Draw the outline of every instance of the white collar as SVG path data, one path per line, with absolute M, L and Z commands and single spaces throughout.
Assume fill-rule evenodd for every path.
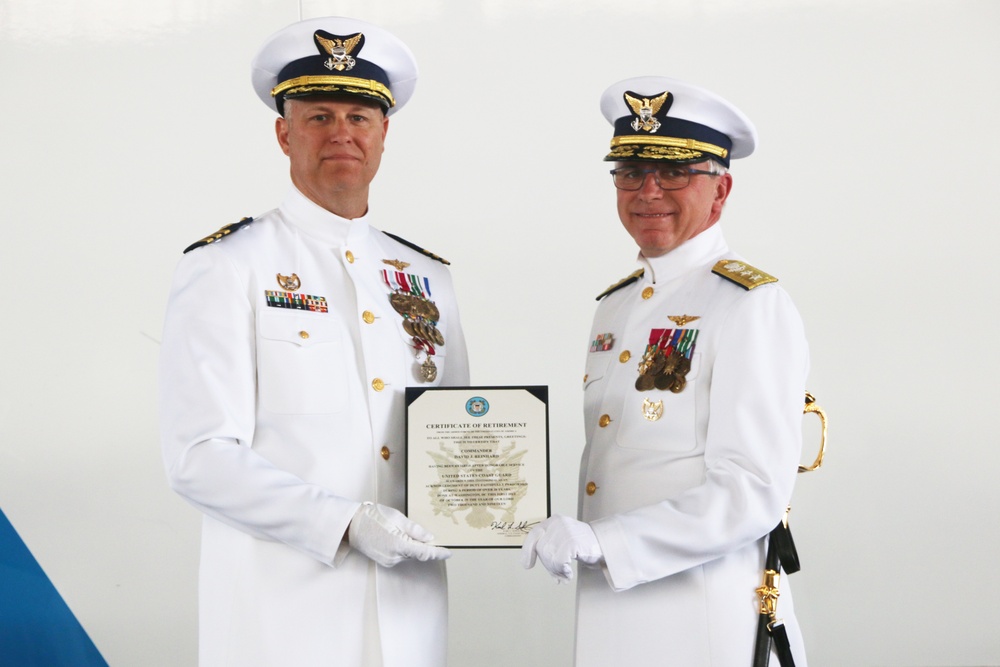
M 302 194 L 296 187 L 292 186 L 279 208 L 284 219 L 305 234 L 336 247 L 357 243 L 360 239 L 368 236 L 370 227 L 368 222 L 370 217 L 368 212 L 363 216 L 350 220 L 338 216 L 323 208 Z
M 639 264 L 645 269 L 644 282 L 664 284 L 728 252 L 728 248 L 720 224 L 717 222 L 709 228 L 664 255 L 653 258 L 646 258 L 640 253 L 638 257 Z

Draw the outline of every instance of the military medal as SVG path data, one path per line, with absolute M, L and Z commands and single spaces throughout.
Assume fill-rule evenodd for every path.
M 443 336 L 440 331 L 437 327 L 432 325 L 428 325 L 429 332 L 433 341 L 439 346 L 443 346 L 445 342 Z
M 672 386 L 674 379 L 674 375 L 662 374 L 656 376 L 653 380 L 654 387 L 659 390 L 667 390 Z
M 396 312 L 405 317 L 412 310 L 411 299 L 409 295 L 397 292 L 390 295 L 389 299 L 391 305 Z
M 660 339 L 647 345 L 646 349 L 640 362 L 638 368 L 640 374 L 635 383 L 635 386 L 638 391 L 647 391 L 653 389 L 655 385 L 655 379 L 664 366 L 666 362 L 660 347 L 663 338 L 666 334 L 665 330 Z
M 430 341 L 431 337 L 428 331 L 425 323 L 421 320 L 417 319 L 412 321 L 412 328 L 414 331 L 414 336 L 425 341 Z
M 669 374 L 672 373 L 677 364 L 676 358 L 672 355 L 668 357 L 660 351 L 655 355 L 649 367 L 649 372 L 655 376 L 665 373 Z
M 440 311 L 432 301 L 428 300 L 424 302 L 427 309 L 427 313 L 426 317 L 430 320 L 437 322 L 440 320 Z M 438 343 L 443 345 L 443 341 L 440 343 Z
M 433 361 L 434 349 L 424 341 L 414 336 L 414 346 L 417 350 L 418 359 L 421 351 L 426 352 L 425 360 L 419 366 L 420 377 L 427 382 L 433 382 L 437 376 L 437 368 Z
M 649 343 L 638 367 L 639 375 L 634 385 L 638 391 L 647 391 L 654 389 L 676 393 L 682 392 L 686 386 L 686 376 L 691 367 L 691 359 L 698 333 L 697 329 L 655 329 L 650 332 Z M 679 320 L 686 323 L 700 318 L 684 315 L 668 318 L 675 322 Z
M 646 391 L 650 390 L 654 387 L 655 381 L 653 376 L 646 374 L 641 374 L 637 379 L 635 384 L 637 391 Z
M 433 382 L 437 376 L 437 369 L 431 356 L 427 356 L 420 368 L 422 378 L 428 382 Z
M 418 367 L 418 376 L 422 381 L 433 382 L 437 376 L 437 368 L 433 360 L 435 353 L 435 346 L 444 346 L 446 340 L 437 325 L 441 317 L 440 311 L 430 298 L 430 285 L 428 279 L 412 274 L 402 272 L 409 264 L 396 260 L 382 260 L 387 264 L 392 265 L 397 271 L 382 270 L 383 280 L 392 291 L 389 295 L 390 306 L 402 317 L 402 328 L 411 337 Z

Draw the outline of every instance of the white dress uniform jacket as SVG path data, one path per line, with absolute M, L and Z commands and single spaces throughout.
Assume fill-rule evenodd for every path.
M 349 522 L 362 501 L 372 501 L 404 510 L 404 389 L 408 385 L 468 385 L 467 355 L 450 274 L 443 264 L 388 237 L 371 226 L 371 216 L 348 221 L 325 211 L 293 189 L 282 205 L 220 241 L 184 254 L 176 271 L 166 317 L 160 370 L 163 456 L 171 486 L 204 514 L 200 576 L 200 662 L 201 666 L 360 666 L 365 637 L 380 636 L 384 667 L 441 667 L 446 661 L 447 594 L 444 563 L 407 561 L 384 569 L 341 543 Z M 436 348 L 437 379 L 431 384 L 419 382 L 412 343 L 391 303 L 382 270 L 396 271 L 382 260 L 400 260 L 410 265 L 403 272 L 425 278 L 441 315 L 438 325 L 446 343 Z M 276 275 L 296 275 L 302 285 L 293 292 L 326 299 L 327 313 L 268 306 L 266 291 L 284 292 Z
M 791 498 L 801 447 L 801 423 L 809 355 L 800 318 L 788 295 L 774 283 L 747 289 L 711 272 L 720 259 L 734 259 L 717 224 L 664 256 L 640 260 L 645 275 L 601 300 L 590 337 L 612 333 L 612 348 L 588 352 L 585 381 L 586 442 L 580 474 L 579 517 L 593 526 L 606 559 L 604 570 L 581 568 L 577 592 L 576 666 L 750 667 L 759 606 L 755 590 L 761 584 L 768 532 L 779 522 Z M 696 328 L 698 333 L 685 388 L 679 393 L 654 389 L 640 393 L 634 386 L 652 329 Z M 787 625 L 797 667 L 807 665 L 784 576 L 778 610 Z M 662 401 L 662 417 L 648 421 L 643 412 L 643 400 Z M 700 317 L 679 327 L 668 316 Z

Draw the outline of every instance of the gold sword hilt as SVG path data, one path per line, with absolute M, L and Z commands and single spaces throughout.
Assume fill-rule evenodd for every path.
M 798 465 L 798 473 L 814 471 L 821 467 L 825 454 L 827 438 L 827 417 L 825 412 L 821 406 L 817 403 L 815 398 L 811 393 L 806 392 L 803 414 L 813 413 L 818 415 L 821 421 L 822 426 L 820 447 L 817 455 L 813 463 L 809 466 Z
M 769 630 L 778 622 L 777 615 L 777 605 L 780 592 L 780 564 L 778 558 L 774 559 L 775 568 L 771 568 L 772 549 L 776 549 L 774 530 L 769 539 L 767 561 L 761 585 L 755 591 L 759 599 L 759 615 L 768 617 L 769 621 L 767 625 Z M 798 465 L 798 473 L 814 471 L 821 467 L 825 455 L 827 436 L 827 415 L 811 393 L 806 392 L 803 414 L 814 413 L 819 416 L 822 426 L 820 447 L 814 462 L 809 466 Z M 787 507 L 782 519 L 782 523 L 787 530 L 790 507 Z M 759 635 L 757 641 L 761 641 Z

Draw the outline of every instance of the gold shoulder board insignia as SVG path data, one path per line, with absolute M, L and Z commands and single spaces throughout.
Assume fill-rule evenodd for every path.
M 232 233 L 248 225 L 253 221 L 253 217 L 245 217 L 238 222 L 225 226 L 216 232 L 188 246 L 183 252 L 185 254 L 194 249 L 217 242 Z
M 767 284 L 777 282 L 777 278 L 750 265 L 740 261 L 723 259 L 719 261 L 713 268 L 712 272 L 748 290 Z
M 617 290 L 629 285 L 640 279 L 644 274 L 644 269 L 639 269 L 616 283 L 613 284 L 597 296 L 595 300 L 599 301 Z
M 391 233 L 382 231 L 384 234 L 396 241 L 430 258 L 440 262 L 445 265 L 450 265 L 450 262 L 441 257 Z

